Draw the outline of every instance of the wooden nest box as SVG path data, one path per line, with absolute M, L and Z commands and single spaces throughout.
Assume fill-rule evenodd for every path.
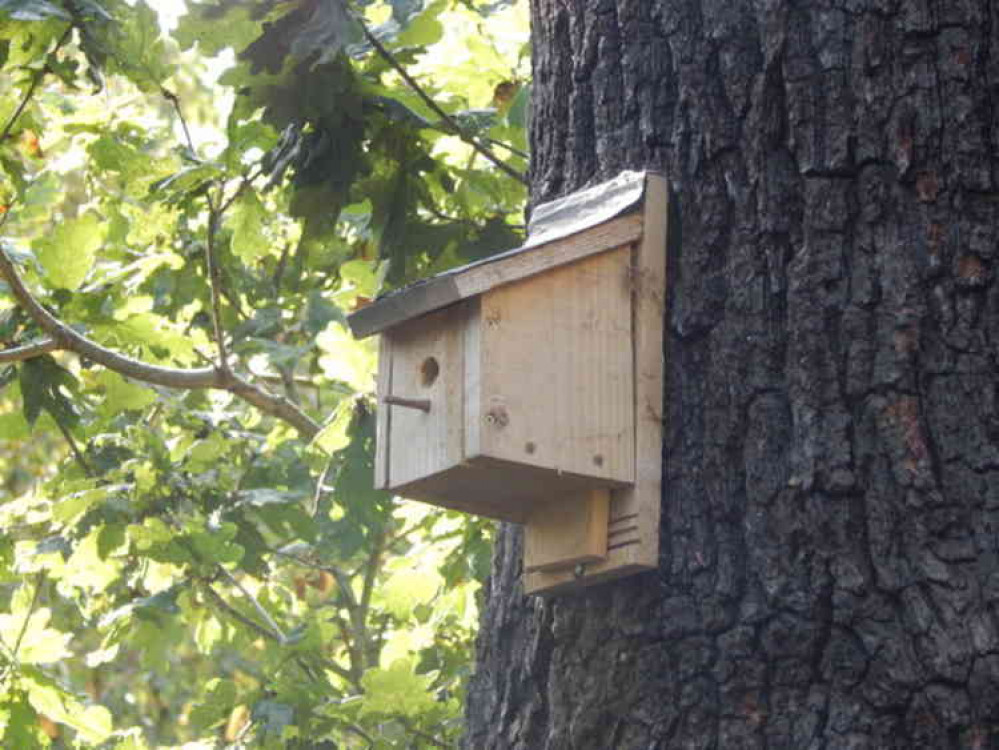
M 445 273 L 390 294 L 353 314 L 348 321 L 356 337 L 381 333 L 378 385 L 379 403 L 375 483 L 380 488 L 440 506 L 525 525 L 525 589 L 530 592 L 562 590 L 657 567 L 662 454 L 663 340 L 668 192 L 665 178 L 654 174 L 625 173 L 611 181 L 537 207 L 525 246 Z

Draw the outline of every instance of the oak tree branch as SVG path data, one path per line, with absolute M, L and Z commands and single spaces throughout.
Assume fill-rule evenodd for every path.
M 11 348 L 0 350 L 0 365 L 20 362 L 44 355 L 60 348 L 58 344 L 52 339 L 44 339 L 38 341 Z
M 182 369 L 153 365 L 118 353 L 100 345 L 73 329 L 48 312 L 28 290 L 7 254 L 0 247 L 0 276 L 7 282 L 16 301 L 51 339 L 52 351 L 56 349 L 70 351 L 120 374 L 146 383 L 181 389 L 215 389 L 228 391 L 266 413 L 281 419 L 296 428 L 305 439 L 312 439 L 320 430 L 320 426 L 292 402 L 251 383 L 232 371 L 218 367 Z

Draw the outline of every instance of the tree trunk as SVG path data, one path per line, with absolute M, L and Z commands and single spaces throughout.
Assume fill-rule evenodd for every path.
M 506 526 L 499 532 L 468 707 L 468 750 L 541 750 L 811 748 L 999 748 L 999 293 L 993 268 L 999 254 L 997 164 L 999 156 L 999 2 L 979 0 L 534 0 L 533 200 L 548 200 L 629 167 L 666 171 L 680 205 L 680 249 L 670 260 L 661 570 L 547 602 L 522 596 L 520 530 Z

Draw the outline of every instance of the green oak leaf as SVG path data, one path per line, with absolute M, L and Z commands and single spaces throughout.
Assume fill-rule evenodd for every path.
M 434 707 L 435 701 L 430 692 L 430 687 L 434 679 L 434 675 L 419 675 L 414 672 L 414 662 L 408 659 L 399 659 L 386 669 L 378 668 L 367 670 L 361 681 L 364 692 L 361 714 L 363 716 L 371 714 L 397 716 L 414 717 Z
M 272 245 L 264 231 L 267 217 L 267 211 L 254 190 L 246 190 L 235 203 L 226 223 L 232 230 L 232 252 L 246 263 L 251 263 L 267 253 Z
M 113 732 L 113 722 L 110 712 L 102 706 L 93 705 L 85 706 L 73 695 L 60 688 L 54 681 L 38 672 L 34 673 L 22 674 L 22 683 L 26 689 L 28 699 L 35 710 L 52 720 L 76 730 L 81 740 L 97 745 L 105 741 Z
M 0 614 L 0 640 L 12 648 L 19 642 L 20 646 L 17 651 L 18 662 L 25 664 L 50 664 L 58 662 L 69 656 L 68 644 L 73 634 L 62 632 L 48 626 L 52 612 L 47 608 L 39 608 L 32 612 L 16 612 L 12 614 Z
M 106 225 L 94 212 L 87 212 L 81 216 L 58 223 L 49 234 L 34 243 L 34 249 L 39 261 L 43 267 L 52 286 L 74 291 L 80 287 L 94 265 L 98 251 L 106 235 Z
M 105 370 L 96 378 L 104 387 L 106 400 L 103 408 L 114 413 L 130 410 L 141 410 L 153 404 L 158 398 L 156 392 L 149 388 L 127 379 L 111 371 Z

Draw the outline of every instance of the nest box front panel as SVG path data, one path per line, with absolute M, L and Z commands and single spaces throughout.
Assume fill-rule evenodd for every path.
M 469 395 L 478 400 L 471 410 L 477 413 L 478 445 L 470 445 L 470 453 L 593 479 L 596 486 L 619 486 L 634 481 L 634 405 L 631 296 L 629 282 L 630 248 L 623 247 L 571 263 L 540 275 L 491 290 L 482 296 L 477 377 Z
M 382 486 L 393 489 L 441 472 L 463 461 L 464 335 L 467 305 L 459 305 L 417 319 L 386 333 L 381 351 L 386 359 L 380 394 L 383 401 L 396 399 L 398 404 L 384 409 L 386 420 L 378 443 L 386 448 L 380 459 L 387 469 Z

